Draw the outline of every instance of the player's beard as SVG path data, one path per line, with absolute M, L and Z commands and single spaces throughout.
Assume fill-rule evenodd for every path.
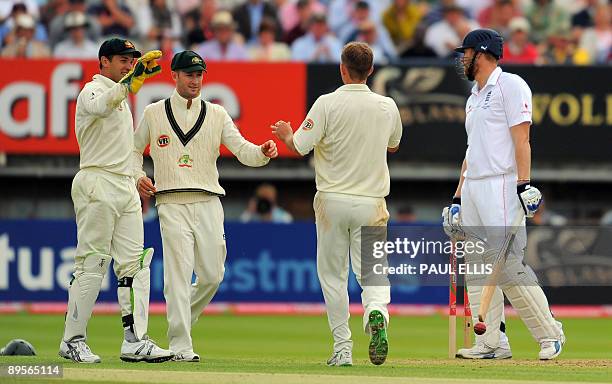
M 469 64 L 465 68 L 465 75 L 469 81 L 473 81 L 475 80 L 476 66 L 476 61 L 478 54 L 479 53 L 474 53 L 474 54 L 471 59 Z

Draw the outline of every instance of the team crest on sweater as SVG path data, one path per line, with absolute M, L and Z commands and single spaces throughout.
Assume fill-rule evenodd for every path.
M 182 168 L 192 168 L 193 164 L 193 159 L 187 154 L 185 154 L 181 156 L 178 161 L 178 166 Z

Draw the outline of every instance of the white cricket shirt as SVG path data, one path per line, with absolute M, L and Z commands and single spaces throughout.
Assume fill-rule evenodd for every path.
M 526 122 L 532 123 L 532 94 L 530 88 L 522 78 L 517 75 L 504 72 L 498 67 L 492 72 L 483 88 L 478 91 L 478 84 L 475 84 L 466 105 L 466 120 L 465 124 L 468 138 L 468 148 L 466 153 L 467 169 L 465 176 L 471 179 L 478 179 L 502 174 L 516 173 L 515 149 L 510 129 L 514 126 Z
M 317 190 L 321 191 L 373 197 L 384 197 L 389 194 L 390 180 L 387 164 L 387 148 L 399 146 L 402 133 L 402 125 L 399 111 L 393 99 L 376 94 L 363 84 L 348 84 L 338 88 L 335 92 L 320 96 L 310 110 L 305 120 L 295 134 L 293 140 L 295 146 L 300 154 L 305 155 L 314 148 L 314 160 Z
M 75 130 L 80 152 L 80 169 L 91 167 L 97 167 L 116 174 L 132 176 L 131 155 L 133 148 L 133 118 L 126 99 L 128 91 L 125 85 L 98 74 L 93 76 L 93 80 L 84 86 L 77 99 L 75 117 Z

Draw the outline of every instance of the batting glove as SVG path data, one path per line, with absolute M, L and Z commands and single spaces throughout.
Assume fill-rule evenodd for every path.
M 465 238 L 464 232 L 461 226 L 461 197 L 454 197 L 451 205 L 443 209 L 442 217 L 443 221 L 443 228 L 445 232 L 451 239 L 458 240 Z
M 517 192 L 518 196 L 526 217 L 533 217 L 540 206 L 543 200 L 542 194 L 537 188 L 530 186 L 529 182 L 525 183 L 519 184 L 517 186 Z
M 131 93 L 136 94 L 142 86 L 145 80 L 158 74 L 161 73 L 161 66 L 157 63 L 157 59 L 161 58 L 161 51 L 149 51 L 139 59 L 132 69 L 119 81 L 126 85 Z

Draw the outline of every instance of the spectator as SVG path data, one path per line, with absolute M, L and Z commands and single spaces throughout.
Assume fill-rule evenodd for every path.
M 101 0 L 100 4 L 93 5 L 89 10 L 89 14 L 93 15 L 101 27 L 101 33 L 102 37 L 116 36 L 125 37 L 129 37 L 131 29 L 135 24 L 132 14 L 127 6 L 118 4 L 117 0 Z
M 560 7 L 550 0 L 534 0 L 533 4 L 527 9 L 526 16 L 531 26 L 531 32 L 530 39 L 536 43 L 540 43 L 544 41 L 546 37 L 553 33 L 568 29 L 570 26 L 570 19 L 567 13 Z
M 139 32 L 144 44 L 143 50 L 148 51 L 154 47 L 159 46 L 159 42 L 165 33 L 173 35 L 181 35 L 181 30 L 180 19 L 177 13 L 170 10 L 166 0 L 147 0 L 146 5 L 139 8 L 137 12 L 138 16 L 138 22 Z
M 333 62 L 337 63 L 340 62 L 340 58 L 342 46 L 338 39 L 330 33 L 327 24 L 326 15 L 314 13 L 311 17 L 309 24 L 309 32 L 305 35 L 294 42 L 292 46 L 292 58 L 297 61 L 325 63 Z
M 337 35 L 345 25 L 350 23 L 351 14 L 356 2 L 360 0 L 332 0 L 329 5 L 329 22 L 328 27 Z M 371 20 L 375 22 L 379 26 L 381 23 L 381 17 L 383 12 L 390 4 L 391 0 L 367 0 L 370 10 Z
M 545 64 L 560 65 L 585 65 L 590 62 L 590 58 L 585 50 L 577 47 L 572 40 L 572 37 L 569 28 L 561 29 L 551 32 L 547 39 L 547 43 L 542 58 L 541 63 Z
M 397 52 L 402 52 L 414 44 L 413 40 L 416 29 L 423 15 L 419 7 L 411 3 L 411 0 L 394 0 L 392 5 L 385 11 L 382 17 L 383 24 L 397 48 Z
M 96 44 L 87 38 L 86 30 L 88 26 L 88 22 L 85 14 L 78 12 L 71 12 L 66 15 L 65 19 L 65 29 L 69 36 L 70 37 L 57 44 L 54 50 L 54 57 L 60 59 L 94 59 L 98 57 L 98 48 Z
M 0 47 L 10 44 L 15 36 L 11 34 L 15 29 L 15 23 L 17 18 L 21 15 L 31 15 L 34 21 L 35 16 L 38 12 L 34 13 L 30 11 L 31 7 L 27 6 L 22 2 L 15 2 L 10 10 L 8 17 L 0 26 Z M 46 42 L 48 38 L 45 28 L 42 24 L 35 22 L 35 27 L 34 40 L 42 42 Z M 12 2 L 10 0 L 5 3 L 7 4 Z
M 276 6 L 278 13 L 278 18 L 280 19 L 282 30 L 285 35 L 300 23 L 301 19 L 300 15 L 299 6 L 300 1 L 288 0 L 275 0 Z M 326 7 L 317 0 L 306 0 L 302 1 L 308 4 L 309 8 L 318 13 L 326 13 Z
M 164 57 L 169 58 L 182 51 L 185 49 L 181 42 L 179 35 L 175 35 L 171 30 L 166 30 L 162 32 L 159 43 L 159 47 L 158 49 L 162 51 Z
M 258 42 L 252 45 L 252 46 L 249 50 L 250 59 L 256 61 L 291 61 L 291 52 L 289 48 L 285 43 L 277 42 L 275 40 L 275 35 L 277 28 L 273 20 L 266 20 L 264 19 L 260 25 L 260 29 L 259 33 Z
M 372 21 L 370 10 L 370 5 L 365 1 L 357 1 L 354 6 L 350 22 L 343 27 L 338 35 L 339 40 L 344 44 L 357 40 L 357 36 L 360 32 L 359 29 L 364 22 Z M 376 46 L 383 50 L 379 52 L 389 59 L 394 59 L 398 56 L 394 45 L 385 28 L 375 23 L 376 35 L 377 37 Z
M 33 17 L 28 14 L 21 14 L 15 19 L 14 36 L 13 41 L 4 48 L 1 53 L 1 56 L 5 58 L 30 58 L 34 59 L 39 58 L 46 58 L 50 56 L 50 52 L 47 46 L 43 43 L 34 39 L 35 29 L 36 24 Z
M 588 53 L 594 63 L 599 64 L 604 64 L 609 62 L 611 49 L 612 49 L 612 34 L 610 12 L 609 5 L 605 4 L 597 6 L 594 18 L 594 26 L 585 29 L 582 34 L 580 40 L 580 47 Z
M 185 33 L 184 34 L 185 37 L 184 42 L 187 47 L 192 47 L 205 41 L 212 39 L 214 35 L 212 25 L 212 20 L 214 16 L 218 11 L 218 7 L 217 0 L 202 0 L 200 7 L 192 10 L 184 16 L 183 25 Z
M 444 10 L 444 19 L 432 25 L 426 30 L 424 38 L 424 44 L 431 49 L 440 57 L 448 57 L 452 54 L 455 47 L 459 46 L 464 36 L 469 32 L 480 27 L 478 24 L 472 20 L 467 19 L 464 15 L 463 9 L 455 5 L 449 5 Z
M 276 9 L 270 4 L 261 0 L 247 0 L 245 3 L 235 8 L 233 15 L 238 27 L 238 31 L 244 38 L 247 43 L 252 43 L 256 40 L 262 20 L 266 18 L 274 20 L 275 23 L 278 27 L 279 23 Z M 276 38 L 281 38 L 281 31 L 279 26 L 276 32 Z
M 298 13 L 299 21 L 286 35 L 284 40 L 288 45 L 292 45 L 295 40 L 303 36 L 307 33 L 311 15 L 312 15 L 312 6 L 310 0 L 298 0 L 296 6 Z
M 572 27 L 576 27 L 582 29 L 593 26 L 594 24 L 594 18 L 595 10 L 598 4 L 599 4 L 599 0 L 586 0 L 586 4 L 581 10 L 571 16 L 571 23 Z
M 466 17 L 474 19 L 486 8 L 490 6 L 493 0 L 452 0 L 449 2 L 461 7 L 466 13 Z M 442 0 L 442 4 L 446 1 Z
M 500 33 L 507 40 L 510 36 L 509 24 L 511 19 L 522 16 L 519 8 L 515 6 L 512 0 L 495 0 L 494 4 L 482 11 L 479 15 L 477 21 L 482 27 L 493 29 Z
M 247 209 L 242 214 L 240 218 L 242 222 L 257 222 L 290 223 L 293 221 L 292 215 L 277 205 L 277 188 L 270 184 L 262 184 L 257 187 L 255 194 L 249 201 Z
M 529 22 L 523 17 L 516 17 L 511 20 L 509 24 L 510 34 L 510 40 L 504 44 L 503 51 L 503 58 L 501 62 L 511 64 L 535 64 L 538 60 L 539 53 L 536 46 L 529 41 L 529 35 L 530 29 Z
M 242 41 L 236 38 L 235 33 L 236 26 L 230 12 L 224 11 L 220 11 L 215 14 L 212 20 L 213 38 L 203 43 L 196 48 L 196 52 L 207 60 L 213 60 L 240 61 L 248 59 L 248 55 L 246 50 Z
M 69 34 L 67 33 L 65 28 L 66 22 L 66 15 L 72 12 L 82 13 L 86 16 L 87 28 L 86 30 L 88 39 L 95 42 L 99 39 L 101 32 L 100 26 L 94 18 L 87 14 L 87 9 L 85 0 L 69 0 L 67 12 L 58 14 L 51 20 L 49 27 L 49 41 L 52 47 L 61 41 L 69 38 Z
M 384 50 L 380 44 L 379 41 L 377 28 L 374 22 L 367 20 L 360 25 L 358 33 L 354 40 L 368 44 L 372 50 L 373 54 L 373 64 L 383 65 L 388 63 L 388 59 L 384 53 Z
M 39 2 L 36 0 L 0 0 L 0 20 L 4 20 L 11 16 L 14 9 L 18 6 L 23 8 L 23 12 L 32 15 L 36 19 L 39 15 Z

